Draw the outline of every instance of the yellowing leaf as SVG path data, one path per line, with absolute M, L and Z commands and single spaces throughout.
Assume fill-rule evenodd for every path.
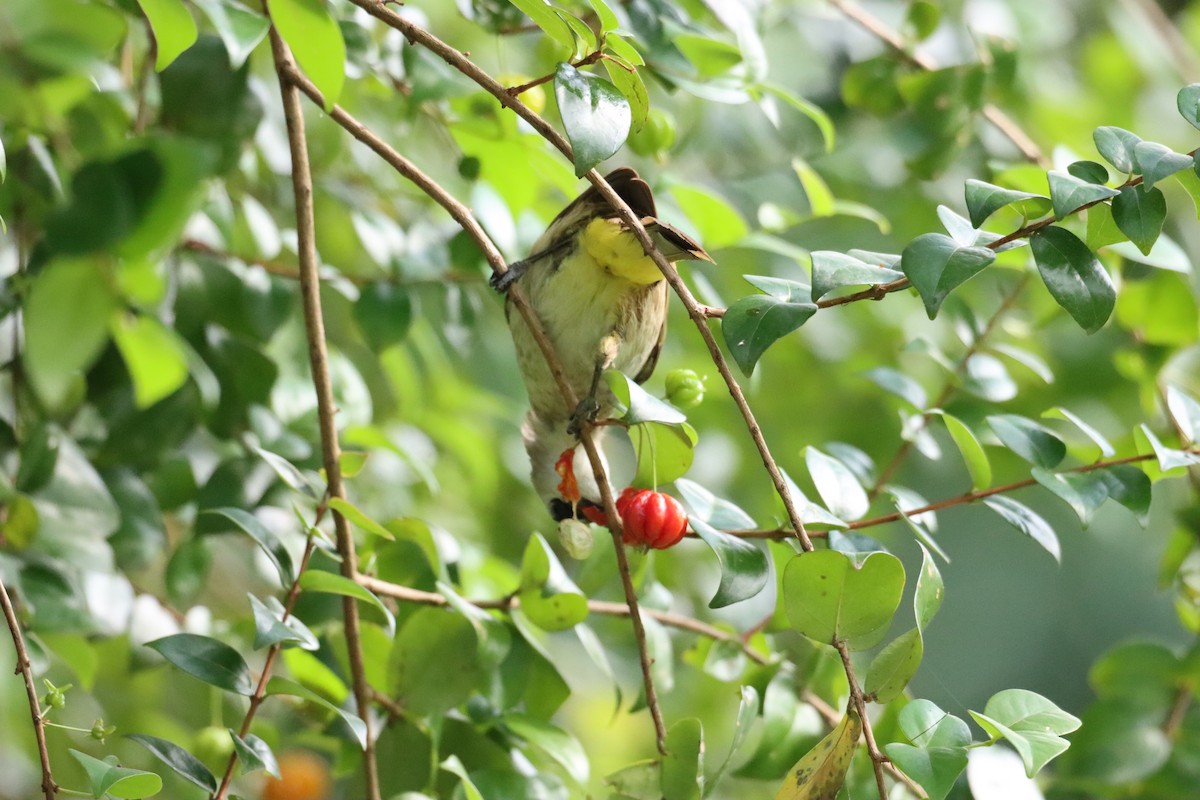
M 843 783 L 852 757 L 862 731 L 861 721 L 856 711 L 850 708 L 839 724 L 799 761 L 788 773 L 777 795 L 775 800 L 834 800 Z

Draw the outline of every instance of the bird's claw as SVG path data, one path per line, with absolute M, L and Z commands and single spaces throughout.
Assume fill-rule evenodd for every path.
M 599 404 L 595 397 L 589 396 L 581 400 L 571 416 L 567 429 L 568 434 L 572 436 L 578 436 L 582 430 L 585 423 L 591 423 L 596 421 L 600 408 Z

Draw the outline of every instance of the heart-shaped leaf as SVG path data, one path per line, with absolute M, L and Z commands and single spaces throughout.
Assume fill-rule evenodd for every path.
M 803 553 L 792 559 L 784 569 L 783 590 L 786 612 L 791 623 L 800 633 L 820 643 L 829 644 L 835 640 L 844 640 L 851 649 L 863 649 L 874 645 L 885 635 L 900 601 L 905 580 L 903 564 L 888 553 L 873 553 L 858 566 L 849 555 L 829 550 Z
M 979 180 L 970 179 L 965 182 L 965 199 L 969 212 L 971 224 L 976 228 L 980 227 L 990 215 L 1001 208 L 1018 201 L 1044 197 L 1037 194 L 999 187 Z
M 941 305 L 950 292 L 995 261 L 995 252 L 985 247 L 962 247 L 952 238 L 943 234 L 929 233 L 917 237 L 903 251 L 900 265 L 901 269 L 921 296 L 930 319 L 935 317 Z
M 722 321 L 721 331 L 727 347 L 742 371 L 749 376 L 752 372 L 758 360 L 771 344 L 802 326 L 817 310 L 817 306 L 808 300 L 806 294 L 797 289 L 784 294 L 752 295 L 737 300 L 728 307 Z

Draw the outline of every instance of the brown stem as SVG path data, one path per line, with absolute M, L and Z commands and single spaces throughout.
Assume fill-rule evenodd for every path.
M 865 699 L 856 677 L 852 664 L 847 643 L 838 639 L 834 644 L 842 660 L 844 671 L 848 679 L 851 696 L 851 701 L 860 717 L 867 749 L 873 768 L 880 800 L 887 800 L 888 793 L 885 783 L 883 765 L 888 762 L 887 758 L 878 748 L 867 712 Z
M 523 84 L 506 89 L 509 94 L 515 97 L 525 92 L 534 87 L 542 85 L 554 79 L 556 73 L 549 73 Z M 599 49 L 581 58 L 574 62 L 571 62 L 571 66 L 577 68 L 591 65 L 602 59 L 604 55 Z
M 1162 727 L 1163 732 L 1169 740 L 1174 741 L 1178 735 L 1193 698 L 1193 686 L 1188 682 L 1178 688 L 1171 707 Z
M 901 37 L 872 14 L 849 0 L 828 0 L 841 13 L 880 40 L 908 64 L 919 69 L 930 71 L 938 69 L 938 64 L 932 59 L 922 54 L 910 51 Z M 1023 156 L 1030 161 L 1046 167 L 1049 163 L 1037 144 L 1010 118 L 999 108 L 989 102 L 982 110 L 983 116 L 990 122 L 1020 150 Z
M 17 658 L 16 673 L 22 675 L 26 691 L 28 704 L 32 719 L 42 773 L 42 782 L 41 787 L 46 800 L 55 800 L 58 788 L 53 778 L 45 734 L 45 723 L 42 713 L 29 658 L 21 628 L 9 595 L 3 581 L 0 579 L 0 603 L 13 640 Z
M 336 412 L 329 369 L 322 312 L 315 236 L 312 182 L 300 96 L 294 84 L 287 79 L 285 67 L 292 66 L 291 56 L 276 29 L 272 25 L 270 38 L 281 91 L 292 162 L 291 172 L 294 194 L 300 275 L 300 285 L 313 386 L 316 395 L 323 459 L 330 497 L 346 499 L 340 467 L 340 448 L 335 420 Z M 348 657 L 357 712 L 366 730 L 363 763 L 366 797 L 370 800 L 381 799 L 374 740 L 371 730 L 371 707 L 360 638 L 359 613 L 356 599 L 346 596 L 343 600 L 343 615 Z M 333 513 L 342 575 L 353 580 L 357 572 L 357 556 L 352 532 L 348 521 L 336 509 Z

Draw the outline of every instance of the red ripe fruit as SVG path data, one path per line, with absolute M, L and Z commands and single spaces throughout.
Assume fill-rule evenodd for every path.
M 631 487 L 624 490 L 616 502 L 616 507 L 621 517 L 624 533 L 623 540 L 625 544 L 662 549 L 671 547 L 681 540 L 686 533 L 688 520 L 686 513 L 679 501 L 668 495 L 650 490 L 638 490 Z

